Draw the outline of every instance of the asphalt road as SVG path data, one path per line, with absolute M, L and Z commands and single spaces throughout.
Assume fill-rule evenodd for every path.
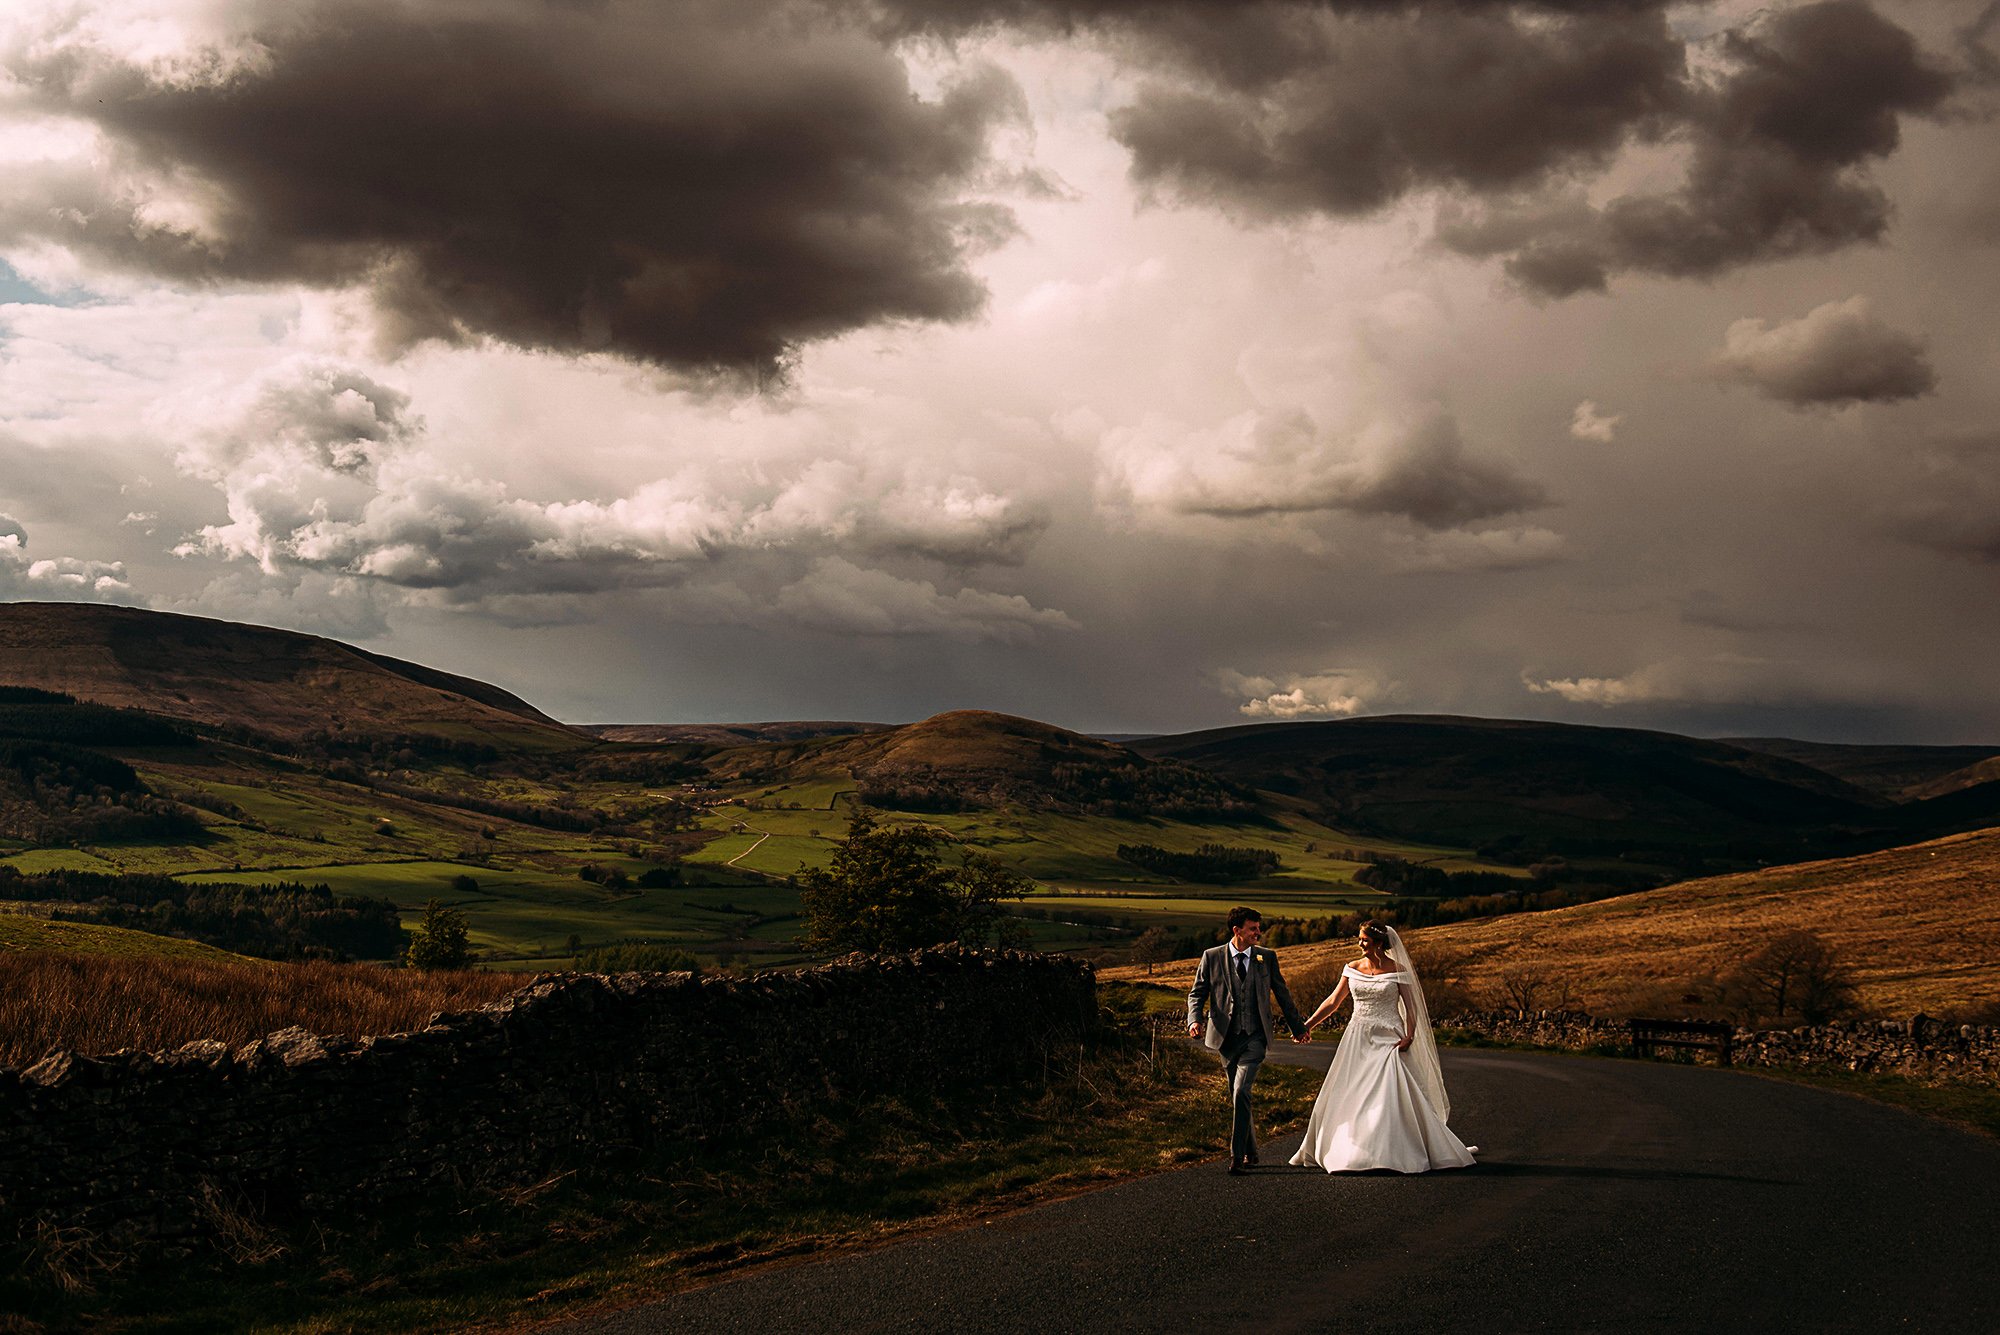
M 1725 1071 L 1543 1054 L 1446 1051 L 1454 1131 L 1482 1148 L 1476 1168 L 1416 1176 L 1326 1173 L 1284 1165 L 1298 1137 L 1264 1144 L 1265 1167 L 1233 1179 L 1220 1163 L 1191 1167 L 862 1253 L 766 1268 L 632 1310 L 555 1327 L 579 1335 L 820 1331 L 1128 1331 L 1577 1332 L 2000 1332 L 2000 1144 L 1858 1099 Z M 1273 1057 L 1324 1067 L 1331 1045 L 1277 1049 Z M 1227 1115 L 1217 1074 L 1217 1118 Z

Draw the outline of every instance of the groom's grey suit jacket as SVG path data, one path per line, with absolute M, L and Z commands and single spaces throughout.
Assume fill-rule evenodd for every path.
M 1204 1024 L 1203 1043 L 1218 1052 L 1232 1027 L 1238 991 L 1233 972 L 1230 946 L 1226 943 L 1205 951 L 1199 963 L 1196 978 L 1188 998 L 1188 1024 Z M 1288 1026 L 1297 1037 L 1306 1034 L 1306 1026 L 1283 979 L 1276 953 L 1259 945 L 1250 948 L 1249 990 L 1265 1040 L 1275 1038 L 1270 999 L 1275 992 Z

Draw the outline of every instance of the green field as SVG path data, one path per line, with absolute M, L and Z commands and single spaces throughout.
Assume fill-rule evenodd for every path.
M 565 966 L 574 936 L 582 949 L 628 942 L 667 944 L 709 963 L 784 964 L 803 960 L 799 898 L 790 878 L 828 862 L 847 831 L 856 782 L 844 773 L 811 774 L 787 783 L 740 784 L 719 790 L 611 782 L 544 767 L 488 774 L 445 766 L 386 775 L 409 792 L 391 792 L 298 767 L 280 758 L 225 744 L 130 754 L 147 787 L 197 809 L 203 834 L 181 843 L 52 848 L 0 845 L 0 862 L 27 871 L 149 872 L 203 881 L 328 883 L 336 892 L 390 899 L 409 928 L 433 897 L 467 915 L 473 949 L 487 965 L 511 969 Z M 1316 822 L 1296 803 L 1266 794 L 1262 817 L 1238 823 L 1133 819 L 1008 808 L 946 814 L 885 813 L 884 820 L 926 825 L 1032 879 L 1037 889 L 1013 906 L 1016 938 L 1037 948 L 1116 954 L 1147 928 L 1207 929 L 1237 903 L 1252 903 L 1270 916 L 1319 917 L 1365 907 L 1380 897 L 1352 880 L 1363 854 L 1390 854 L 1451 869 L 1480 867 L 1464 850 L 1355 836 Z M 1274 875 L 1233 886 L 1180 883 L 1118 858 L 1120 844 L 1147 844 L 1182 853 L 1208 843 L 1270 850 L 1280 861 Z M 510 803 L 540 811 L 599 815 L 615 833 L 564 832 L 451 804 Z M 630 879 L 679 859 L 684 883 L 670 888 L 604 887 L 577 875 L 587 865 L 620 870 Z M 643 816 L 671 799 L 700 805 L 695 831 L 655 830 Z M 477 882 L 476 892 L 453 888 L 461 875 Z
M 0 953 L 34 951 L 121 958 L 179 958 L 251 963 L 261 962 L 196 942 L 96 924 L 53 921 L 18 913 L 0 913 Z
M 788 888 L 757 883 L 696 884 L 660 889 L 608 890 L 569 874 L 433 861 L 417 861 L 314 868 L 307 872 L 210 873 L 185 877 L 189 881 L 264 884 L 301 879 L 326 883 L 338 893 L 388 898 L 398 905 L 406 928 L 416 925 L 431 898 L 466 914 L 472 946 L 492 964 L 508 967 L 565 967 L 570 935 L 579 936 L 582 949 L 633 941 L 672 945 L 711 959 L 723 953 L 755 954 L 774 964 L 803 957 L 787 947 L 796 930 L 797 894 Z M 615 856 L 590 860 L 600 866 L 620 865 L 629 872 L 643 871 L 645 864 Z M 755 932 L 769 918 L 783 918 L 784 932 Z M 476 890 L 455 889 L 453 881 L 467 875 L 477 882 Z

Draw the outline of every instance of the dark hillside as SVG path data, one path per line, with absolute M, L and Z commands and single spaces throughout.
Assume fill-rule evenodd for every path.
M 1903 801 L 1932 794 L 1931 787 L 1942 782 L 1946 788 L 1968 786 L 1967 782 L 1949 783 L 1949 776 L 2000 755 L 2000 746 L 1919 746 L 1830 744 L 1779 738 L 1724 738 L 1719 740 L 1734 746 L 1810 766 L 1890 800 Z M 1987 777 L 2000 779 L 2000 767 Z
M 348 745 L 408 738 L 509 749 L 565 749 L 587 744 L 585 739 L 498 687 L 371 653 L 328 639 L 262 627 L 129 608 L 63 603 L 0 603 L 0 685 L 59 691 L 91 705 L 131 708 L 228 731 L 294 742 L 317 737 Z
M 1906 796 L 1919 800 L 1938 797 L 1986 784 L 2000 781 L 2000 754 L 1985 758 L 1920 785 L 1911 790 Z
M 788 722 L 679 724 L 601 724 L 577 725 L 578 730 L 606 740 L 633 743 L 696 744 L 723 747 L 769 742 L 799 741 L 886 731 L 897 725 L 877 723 L 834 721 L 794 721 Z
M 1885 800 L 1823 772 L 1780 757 L 1666 733 L 1533 722 L 1416 716 L 1392 716 L 1319 723 L 1255 725 L 1140 741 L 1132 748 L 1149 756 L 1194 764 L 1237 783 L 1295 795 L 1313 804 L 1327 822 L 1398 837 L 1471 845 L 1497 856 L 1532 858 L 1548 854 L 1625 857 L 1679 867 L 1698 867 L 1706 860 L 1757 860 L 1806 855 L 1827 841 L 1879 824 Z

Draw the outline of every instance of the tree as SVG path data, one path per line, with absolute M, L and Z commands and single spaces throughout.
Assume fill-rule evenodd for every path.
M 1522 969 L 1504 971 L 1500 974 L 1499 981 L 1503 992 L 1518 1014 L 1526 1015 L 1534 1011 L 1541 992 L 1543 979 L 1541 975 L 1533 970 Z
M 1172 933 L 1164 927 L 1156 926 L 1143 931 L 1135 940 L 1132 949 L 1132 956 L 1135 961 L 1145 964 L 1148 976 L 1152 974 L 1156 965 L 1173 958 L 1175 943 Z
M 469 963 L 468 926 L 463 914 L 433 898 L 427 904 L 423 920 L 415 930 L 405 955 L 407 967 L 426 971 L 463 968 Z
M 1819 1024 L 1853 1009 L 1855 984 L 1852 970 L 1817 933 L 1805 928 L 1779 933 L 1738 968 L 1733 982 L 1750 1015 L 1782 1019 L 1792 1010 L 1809 1024 Z
M 959 847 L 956 861 L 948 860 L 940 850 L 957 842 L 934 829 L 909 825 L 883 826 L 866 808 L 858 812 L 827 867 L 807 870 L 799 879 L 809 946 L 826 950 L 898 951 L 951 942 L 980 946 L 1003 935 L 1001 900 L 1023 894 L 1028 880 L 987 857 Z

